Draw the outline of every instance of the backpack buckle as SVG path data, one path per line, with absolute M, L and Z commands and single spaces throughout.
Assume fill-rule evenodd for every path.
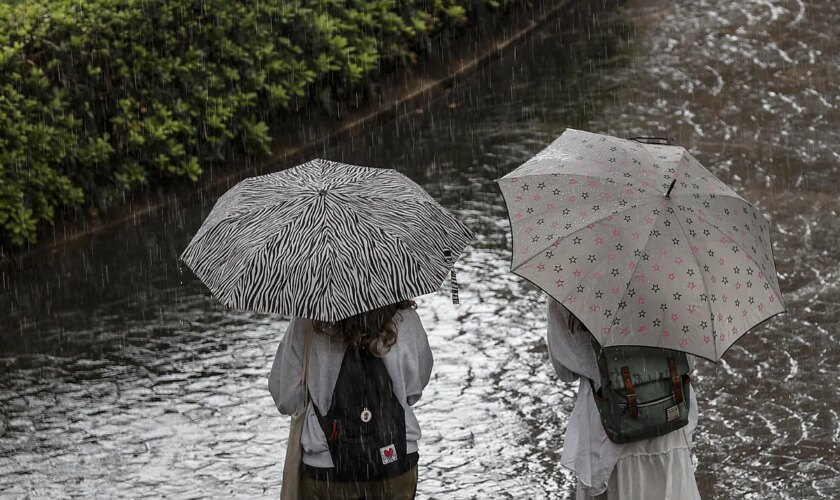
M 674 388 L 674 392 L 675 402 L 678 404 L 682 403 L 684 399 L 683 394 L 682 383 L 682 379 L 677 370 L 676 365 L 675 359 L 671 357 L 667 358 L 667 363 L 671 378 Z

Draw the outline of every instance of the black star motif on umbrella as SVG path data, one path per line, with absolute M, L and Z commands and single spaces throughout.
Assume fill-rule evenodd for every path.
M 661 289 L 660 288 L 658 284 L 653 284 L 655 285 L 652 285 L 651 289 L 653 292 L 657 292 Z
M 568 208 L 564 208 L 561 213 L 563 214 L 561 215 L 568 215 L 570 214 L 570 210 Z
M 576 263 L 576 259 L 577 260 L 575 256 L 571 256 L 573 257 L 569 257 L 569 263 Z
M 541 218 L 537 220 L 537 224 L 540 225 L 544 224 L 544 222 L 545 222 L 543 218 Z
M 534 210 L 533 207 L 528 207 L 526 210 L 526 211 L 528 214 L 532 214 Z
M 555 272 L 558 273 L 562 272 L 563 270 L 562 266 L 560 265 L 555 265 L 554 268 Z
M 634 256 L 638 257 L 641 256 L 641 252 L 642 253 L 640 249 L 635 249 L 634 252 Z
M 569 229 L 573 226 L 572 225 L 571 223 L 568 223 L 564 225 L 564 228 L 568 230 Z
M 747 275 L 752 276 L 754 272 L 753 268 L 751 267 L 750 266 L 747 270 Z
M 559 196 L 561 194 L 561 190 L 559 189 L 554 189 L 553 191 L 553 195 L 555 196 Z
M 631 288 L 630 287 L 627 291 L 627 295 L 630 297 L 633 297 L 636 293 L 635 289 Z
M 627 307 L 625 306 L 627 305 L 625 301 L 620 301 L 618 305 L 618 309 L 621 310 Z
M 701 293 L 700 296 L 700 300 L 704 302 L 707 301 L 708 295 L 705 293 Z
M 687 325 L 683 325 L 682 330 L 683 333 L 686 334 L 689 332 L 689 327 Z
M 689 277 L 693 277 L 695 273 L 696 272 L 692 269 L 691 268 L 687 269 L 686 273 Z
M 733 268 L 734 275 L 735 274 L 740 274 L 740 268 L 737 266 Z
M 658 237 L 660 236 L 660 232 L 657 230 L 655 229 L 650 232 L 650 234 L 651 236 Z
M 645 253 L 642 256 L 642 260 L 644 261 L 648 261 L 649 259 L 649 254 Z
M 584 292 L 584 286 L 582 285 L 578 285 L 576 288 L 577 292 L 582 293 Z
M 590 254 L 587 259 L 590 263 L 592 263 L 596 261 L 597 259 L 595 255 Z
M 661 324 L 661 320 L 659 318 L 655 318 L 657 319 L 654 319 L 653 324 L 654 327 L 659 327 Z
M 610 309 L 606 309 L 604 312 L 604 316 L 607 317 L 611 317 L 612 315 L 612 311 Z
M 588 192 L 584 192 L 580 195 L 582 199 L 588 199 L 589 195 L 589 193 Z
M 529 185 L 526 183 L 522 185 L 522 191 L 528 191 L 529 189 Z
M 601 299 L 603 296 L 603 292 L 600 290 L 598 290 L 595 294 L 596 298 Z
M 536 242 L 539 241 L 539 236 L 535 236 L 532 238 L 532 242 Z
M 629 215 L 625 215 L 624 217 L 624 221 L 626 222 L 630 222 L 632 221 L 632 217 Z
M 672 241 L 673 245 L 679 245 L 680 241 L 678 238 L 673 238 Z
M 580 237 L 577 237 L 573 238 L 573 243 L 574 245 L 578 245 L 581 244 L 582 239 Z
M 639 318 L 644 318 L 646 314 L 646 311 L 642 310 L 637 314 L 639 314 Z
M 665 225 L 663 226 L 670 227 L 671 225 L 671 221 L 668 219 L 666 219 L 663 224 Z
M 705 229 L 703 230 L 704 236 L 710 236 L 710 231 L 708 229 Z
M 593 211 L 595 212 L 599 211 L 601 207 L 598 205 L 593 205 L 592 208 Z
M 715 256 L 715 252 L 714 251 L 710 249 L 709 251 L 708 249 L 708 254 L 710 257 L 714 257 Z
M 655 209 L 653 210 L 652 211 L 653 215 L 657 215 L 657 217 L 661 213 L 659 209 Z
M 615 248 L 617 251 L 621 251 L 623 249 L 623 245 L 621 243 L 617 243 L 619 244 L 616 244 Z
M 705 330 L 706 329 L 708 328 L 708 323 L 705 321 L 701 321 L 700 324 L 701 328 Z
M 618 269 L 617 268 L 613 268 L 610 274 L 614 277 L 617 277 L 620 273 Z
M 681 299 L 681 294 L 678 292 L 674 292 L 673 296 L 674 298 L 674 300 L 680 301 Z
M 664 311 L 668 310 L 668 304 L 666 303 L 661 303 L 660 306 L 660 310 Z
M 544 189 L 545 188 L 545 184 L 544 182 L 540 182 L 537 187 L 540 189 Z
M 545 252 L 545 257 L 548 258 L 552 258 L 553 256 L 553 251 L 549 251 L 551 250 Z

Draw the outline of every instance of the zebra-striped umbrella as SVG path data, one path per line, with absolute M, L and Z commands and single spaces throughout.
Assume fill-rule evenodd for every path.
M 336 321 L 359 313 L 438 290 L 454 262 L 472 238 L 471 231 L 442 207 L 417 184 L 394 170 L 363 167 L 316 159 L 287 170 L 244 180 L 222 195 L 180 258 L 202 281 L 221 302 L 229 307 L 298 316 L 323 321 Z

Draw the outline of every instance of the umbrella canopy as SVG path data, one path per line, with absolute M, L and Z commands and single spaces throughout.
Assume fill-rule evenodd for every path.
M 322 321 L 335 321 L 369 310 L 438 290 L 453 262 L 472 238 L 472 232 L 443 208 L 418 185 L 395 170 L 363 167 L 317 159 L 287 170 L 244 180 L 222 195 L 180 258 L 205 284 L 220 301 L 229 307 L 299 316 Z
M 589 329 L 602 346 L 633 345 L 660 347 L 684 351 L 717 361 L 728 348 L 752 327 L 784 310 L 771 249 L 768 223 L 760 212 L 714 176 L 682 147 L 648 144 L 570 129 L 522 166 L 498 180 L 509 211 L 513 235 L 512 271 L 537 285 L 575 314 Z

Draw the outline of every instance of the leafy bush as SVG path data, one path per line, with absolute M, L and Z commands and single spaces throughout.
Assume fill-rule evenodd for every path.
M 478 8 L 497 7 L 496 0 L 240 0 L 31 0 L 0 5 L 0 245 L 34 243 L 40 226 L 53 220 L 56 210 L 84 206 L 111 206 L 137 186 L 179 178 L 197 180 L 205 163 L 222 159 L 231 151 L 267 152 L 270 140 L 268 122 L 324 99 L 341 99 L 375 76 L 383 65 L 402 64 L 439 32 L 461 25 Z

